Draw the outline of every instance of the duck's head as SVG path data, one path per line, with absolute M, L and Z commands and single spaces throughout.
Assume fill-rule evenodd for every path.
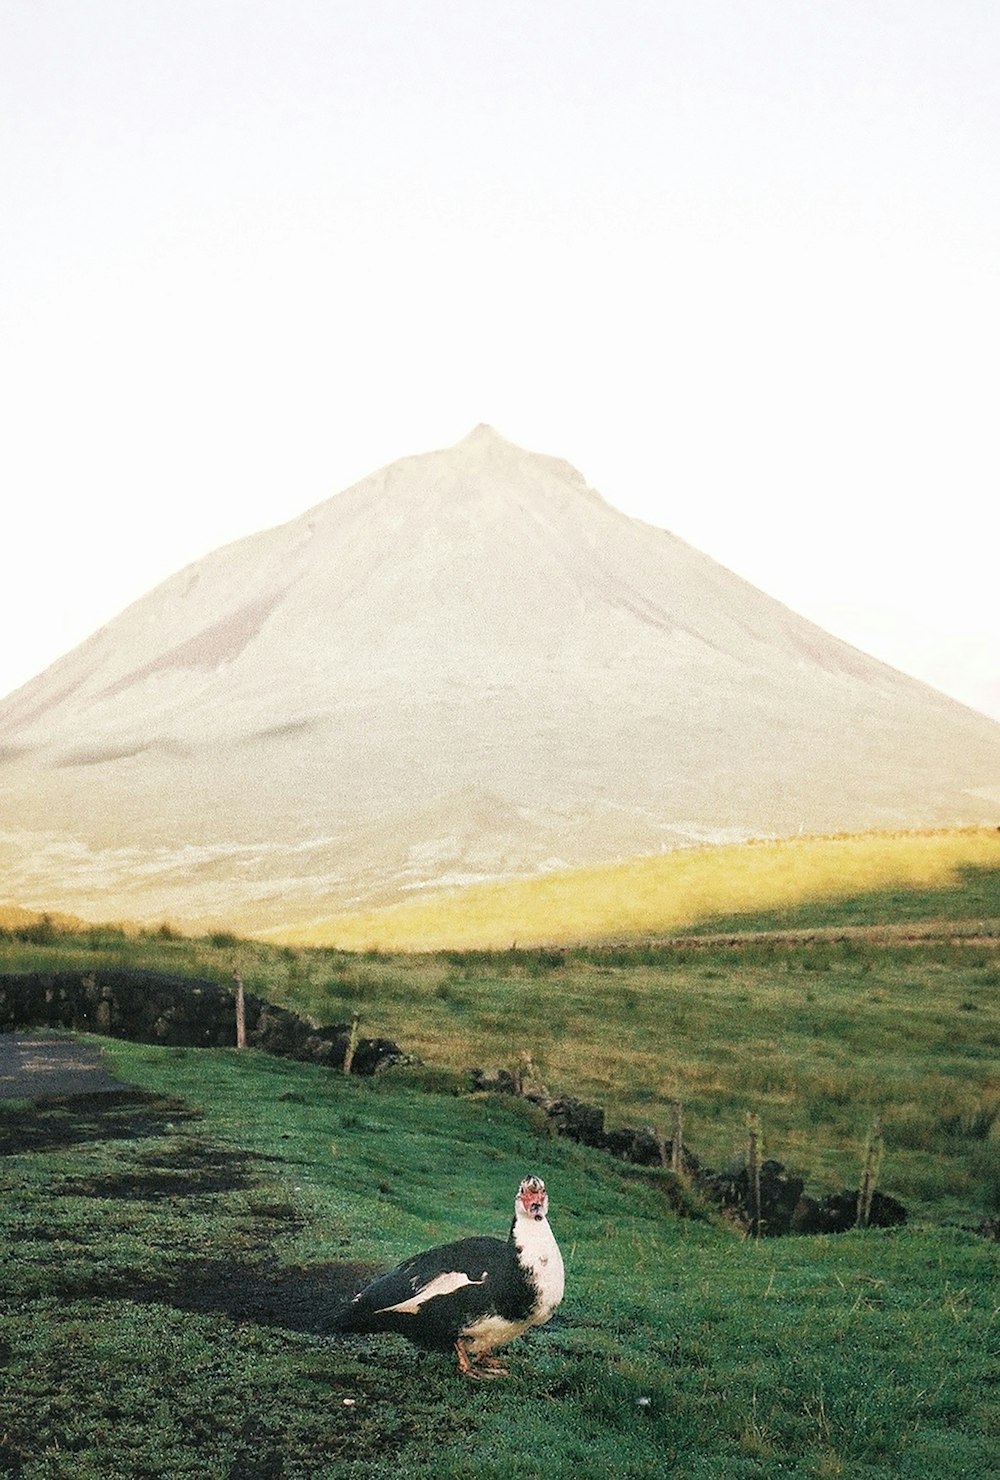
M 546 1218 L 548 1209 L 548 1200 L 543 1180 L 536 1176 L 528 1176 L 522 1180 L 515 1201 L 515 1217 L 541 1221 Z

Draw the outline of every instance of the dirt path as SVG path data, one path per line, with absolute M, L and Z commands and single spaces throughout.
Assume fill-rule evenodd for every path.
M 81 1043 L 70 1036 L 46 1031 L 32 1034 L 0 1033 L 0 1099 L 35 1099 L 120 1091 L 125 1086 L 107 1072 L 99 1051 Z

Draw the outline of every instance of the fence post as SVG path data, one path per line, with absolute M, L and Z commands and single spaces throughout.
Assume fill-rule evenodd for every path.
M 348 1075 L 350 1074 L 359 1036 L 359 1014 L 353 1014 L 343 1065 L 343 1072 Z
M 857 1201 L 857 1209 L 855 1227 L 868 1228 L 871 1213 L 871 1209 L 884 1149 L 881 1115 L 876 1115 L 866 1142 L 861 1178 Z
M 671 1154 L 670 1161 L 671 1169 L 676 1173 L 681 1172 L 683 1163 L 683 1109 L 681 1100 L 674 1100 L 673 1105 L 671 1139 Z
M 237 1049 L 245 1049 L 246 1043 L 245 1000 L 244 985 L 241 976 L 234 972 L 233 979 L 235 994 L 236 1041 Z
M 747 1113 L 747 1168 L 750 1202 L 750 1220 L 751 1230 L 755 1238 L 759 1238 L 761 1233 L 761 1191 L 760 1168 L 760 1130 L 758 1116 L 754 1113 Z

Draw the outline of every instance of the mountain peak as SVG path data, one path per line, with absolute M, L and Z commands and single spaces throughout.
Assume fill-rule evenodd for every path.
M 399 460 L 288 523 L 214 552 L 157 588 L 0 706 L 5 888 L 11 898 L 94 918 L 184 918 L 256 928 L 412 895 L 411 890 L 461 879 L 530 872 L 554 857 L 582 864 L 704 838 L 978 823 L 992 819 L 1000 764 L 1000 728 L 848 648 L 676 538 L 615 510 L 567 463 L 510 442 L 483 423 L 454 445 Z
M 503 436 L 493 427 L 487 423 L 480 423 L 455 444 L 448 451 L 465 459 L 470 457 L 482 462 L 490 462 L 499 458 L 522 458 L 535 456 Z
M 497 442 L 507 445 L 511 445 L 489 423 L 481 422 L 474 427 L 457 445 L 477 445 L 492 442 Z
M 487 423 L 480 423 L 458 442 L 444 451 L 444 458 L 459 469 L 463 478 L 471 474 L 490 479 L 496 489 L 503 481 L 509 494 L 517 490 L 522 496 L 530 485 L 534 496 L 565 497 L 568 486 L 575 493 L 585 495 L 592 504 L 604 506 L 604 500 L 590 488 L 581 472 L 569 462 L 538 451 L 530 450 L 508 439 Z

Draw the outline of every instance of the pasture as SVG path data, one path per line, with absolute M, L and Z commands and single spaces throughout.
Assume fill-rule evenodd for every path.
M 6 1374 L 0 1394 L 0 1464 L 25 1480 L 104 1480 L 131 1477 L 332 1477 L 671 1476 L 718 1480 L 779 1475 L 964 1479 L 989 1473 L 996 1448 L 996 1246 L 957 1229 L 926 1228 L 753 1242 L 708 1218 L 676 1216 L 658 1172 L 638 1172 L 579 1146 L 549 1138 L 518 1102 L 440 1095 L 403 1073 L 365 1082 L 244 1051 L 170 1049 L 106 1042 L 110 1064 L 145 1096 L 78 1105 L 0 1106 L 0 1287 L 0 1345 Z M 496 1384 L 469 1384 L 445 1357 L 421 1357 L 400 1338 L 331 1339 L 324 1327 L 344 1290 L 367 1269 L 468 1232 L 505 1233 L 515 1183 L 528 1168 L 545 1174 L 570 1283 L 558 1320 L 511 1347 L 512 1377 Z
M 201 938 L 17 917 L 0 935 L 4 970 L 85 969 L 100 961 L 245 982 L 248 989 L 328 1024 L 359 1017 L 364 1031 L 391 1036 L 423 1061 L 365 1080 L 248 1051 L 179 1049 L 97 1039 L 131 1094 L 82 1102 L 0 1104 L 0 1472 L 35 1480 L 297 1477 L 677 1476 L 684 1480 L 746 1480 L 755 1477 L 963 1480 L 991 1473 L 997 1449 L 997 1245 L 971 1230 L 1000 1211 L 1000 869 L 987 857 L 908 884 L 899 880 L 737 909 L 721 897 L 670 940 L 661 931 L 533 949 L 350 952 L 247 941 L 224 932 Z M 473 1232 L 506 1233 L 516 1182 L 529 1170 L 545 1176 L 569 1280 L 559 1318 L 512 1347 L 509 1381 L 470 1385 L 445 1358 L 420 1356 L 398 1338 L 332 1339 L 328 1319 L 363 1275 L 418 1249 Z M 867 1128 L 881 1113 L 887 1143 L 878 1185 L 910 1208 L 905 1228 L 753 1241 L 676 1187 L 668 1170 L 636 1168 L 559 1138 L 529 1102 L 469 1092 L 468 1065 L 514 1067 L 524 1051 L 549 1089 L 604 1104 L 610 1122 L 668 1128 L 673 1101 L 683 1101 L 687 1143 L 716 1166 L 741 1155 L 748 1112 L 758 1116 L 765 1152 L 803 1174 L 812 1193 L 857 1185 Z
M 269 938 L 296 945 L 330 945 L 352 950 L 423 951 L 460 948 L 482 950 L 647 939 L 697 928 L 724 918 L 808 910 L 815 919 L 836 919 L 845 901 L 869 895 L 903 897 L 949 890 L 967 871 L 1000 871 L 1000 829 L 983 827 L 761 839 L 736 844 L 690 847 L 584 868 L 562 869 L 426 893 L 411 902 L 327 917 L 300 928 L 269 932 Z
M 237 971 L 251 991 L 328 1024 L 359 1017 L 363 1031 L 390 1036 L 460 1088 L 467 1067 L 515 1068 L 525 1052 L 551 1094 L 570 1093 L 605 1106 L 611 1124 L 650 1125 L 667 1132 L 674 1100 L 683 1102 L 688 1144 L 713 1165 L 724 1166 L 742 1149 L 747 1112 L 759 1115 L 765 1152 L 806 1175 L 809 1189 L 822 1193 L 852 1183 L 873 1116 L 883 1117 L 887 1148 L 885 1187 L 925 1217 L 939 1221 L 983 1217 L 1000 1202 L 1000 868 L 968 865 L 928 885 L 887 887 L 750 914 L 707 916 L 674 941 L 655 938 L 557 948 L 391 953 L 274 946 L 220 933 L 192 940 L 167 930 L 138 935 L 110 927 L 65 932 L 52 923 L 9 929 L 2 953 L 13 969 L 80 968 L 99 960 L 209 976 L 226 983 Z

